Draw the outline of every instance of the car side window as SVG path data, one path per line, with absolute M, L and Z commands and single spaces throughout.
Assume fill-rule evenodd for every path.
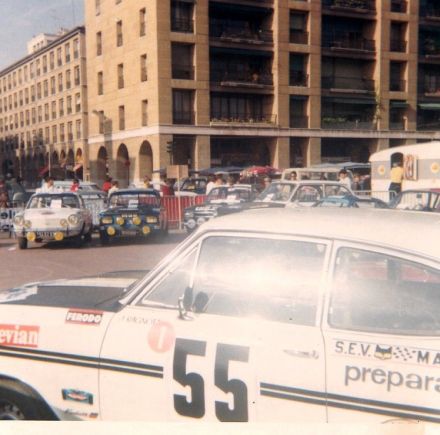
M 324 186 L 325 196 L 342 196 L 349 195 L 350 193 L 348 189 L 344 186 L 336 185 L 326 185 Z
M 305 202 L 315 202 L 321 199 L 322 195 L 320 189 L 314 186 L 306 185 L 302 186 L 300 186 L 292 199 L 292 201 Z
M 331 290 L 331 295 L 328 320 L 330 326 L 342 329 L 389 334 L 422 335 L 440 335 L 440 271 L 421 264 L 385 254 L 349 248 L 340 248 L 337 254 L 336 262 Z

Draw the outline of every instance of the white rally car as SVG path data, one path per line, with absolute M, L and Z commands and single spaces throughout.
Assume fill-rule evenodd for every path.
M 90 242 L 93 229 L 93 219 L 91 211 L 86 208 L 83 198 L 75 193 L 71 192 L 58 192 L 56 193 L 39 193 L 32 196 L 24 210 L 16 214 L 14 218 L 14 232 L 17 238 L 20 249 L 26 249 L 29 242 L 37 242 L 60 241 L 67 239 L 74 240 L 79 246 L 83 239 Z
M 109 420 L 193 421 L 393 422 L 397 420 L 440 422 L 440 245 L 434 242 L 440 237 L 440 219 L 436 215 L 373 209 L 344 209 L 302 208 L 298 209 L 259 209 L 216 219 L 204 225 L 130 289 L 117 291 L 95 290 L 72 284 L 68 289 L 54 286 L 30 285 L 0 293 L 0 414 L 9 418 Z

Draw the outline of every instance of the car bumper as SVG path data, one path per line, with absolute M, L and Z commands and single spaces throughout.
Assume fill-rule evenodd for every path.
M 116 224 L 106 225 L 99 225 L 99 231 L 106 234 L 110 237 L 127 236 L 140 236 L 145 237 L 158 232 L 162 229 L 159 223 L 155 224 L 149 224 L 145 223 L 140 225 L 127 225 L 121 226 Z
M 45 229 L 47 228 L 41 229 L 18 230 L 14 231 L 16 237 L 23 237 L 31 241 L 43 242 L 50 241 L 62 241 L 62 240 L 77 236 L 81 234 L 81 228 L 75 229 L 55 228 Z

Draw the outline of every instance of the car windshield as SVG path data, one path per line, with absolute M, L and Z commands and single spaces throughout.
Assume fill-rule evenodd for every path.
M 219 200 L 230 201 L 237 201 L 242 200 L 246 201 L 250 199 L 250 191 L 246 189 L 239 189 L 232 187 L 222 187 L 218 188 L 213 188 L 210 192 L 207 198 L 207 202 L 214 202 Z
M 117 192 L 111 195 L 109 202 L 110 207 L 122 207 L 135 208 L 139 206 L 150 205 L 155 206 L 159 206 L 160 204 L 158 197 L 152 193 L 117 193 Z
M 259 201 L 266 201 L 264 202 L 276 201 L 287 202 L 291 196 L 292 192 L 293 192 L 297 185 L 298 184 L 292 183 L 273 183 L 261 193 L 258 198 Z
M 27 208 L 30 209 L 36 209 L 49 208 L 53 209 L 60 208 L 80 208 L 79 198 L 72 194 L 42 194 L 40 195 L 36 195 L 31 199 Z

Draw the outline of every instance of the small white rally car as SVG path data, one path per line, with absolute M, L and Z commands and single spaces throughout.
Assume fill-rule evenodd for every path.
M 16 214 L 13 221 L 14 227 L 14 232 L 18 241 L 18 245 L 20 249 L 26 249 L 29 242 L 37 242 L 60 241 L 67 239 L 74 240 L 79 247 L 83 239 L 90 242 L 92 236 L 93 226 L 93 219 L 91 211 L 86 207 L 83 198 L 75 193 L 71 192 L 59 192 L 55 193 L 39 193 L 32 196 L 24 210 Z
M 109 420 L 198 421 L 384 422 L 409 421 L 440 422 L 440 244 L 440 219 L 437 215 L 374 209 L 305 208 L 293 209 L 256 209 L 209 221 L 157 265 L 150 273 L 128 287 L 95 281 L 33 284 L 0 292 L 0 418 Z

